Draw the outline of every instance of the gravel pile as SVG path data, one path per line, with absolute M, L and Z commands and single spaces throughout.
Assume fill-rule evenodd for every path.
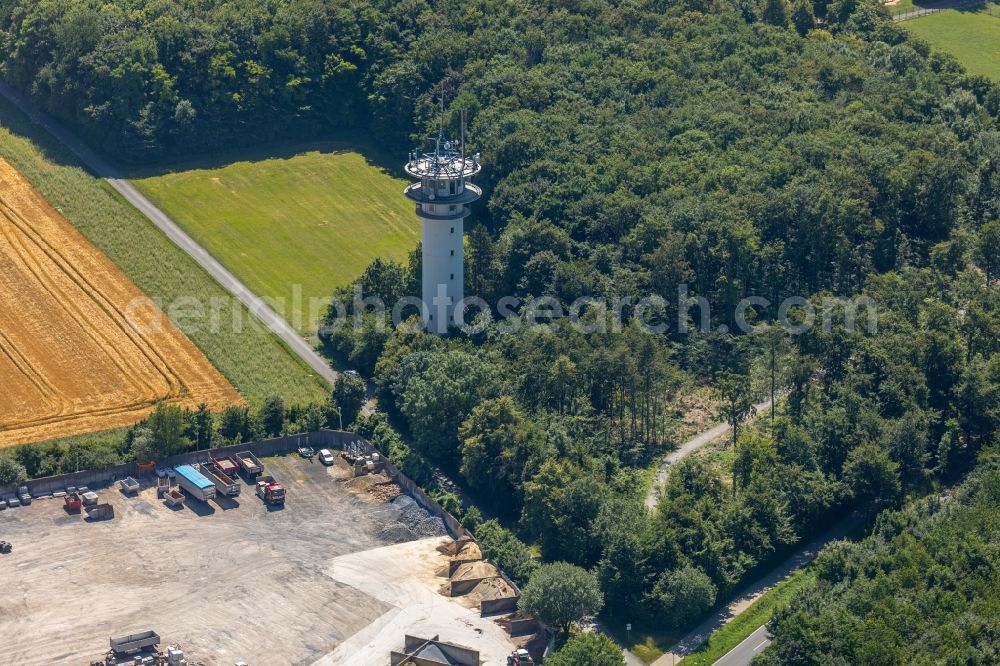
M 402 543 L 416 540 L 417 537 L 413 530 L 399 522 L 395 522 L 387 525 L 378 531 L 377 535 L 379 539 L 393 543 Z
M 407 495 L 400 495 L 391 499 L 390 503 L 399 510 L 399 515 L 396 521 L 385 526 L 378 534 L 379 538 L 396 543 L 437 536 L 447 536 L 447 530 L 441 518 L 433 516 L 417 504 L 413 498 Z

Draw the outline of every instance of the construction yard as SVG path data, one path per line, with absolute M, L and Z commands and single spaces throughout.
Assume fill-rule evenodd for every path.
M 214 499 L 205 503 L 189 498 L 179 508 L 168 508 L 148 482 L 136 496 L 126 496 L 115 487 L 99 489 L 100 501 L 113 505 L 115 518 L 97 523 L 68 512 L 59 498 L 37 499 L 30 505 L 0 511 L 0 538 L 14 543 L 14 552 L 0 558 L 0 650 L 5 664 L 87 664 L 103 658 L 110 637 L 154 630 L 162 637 L 161 646 L 180 644 L 190 663 L 231 666 L 242 661 L 252 666 L 289 664 L 388 665 L 390 651 L 402 648 L 404 634 L 435 636 L 480 650 L 484 664 L 502 664 L 515 644 L 493 617 L 482 618 L 474 599 L 448 596 L 449 574 L 480 553 L 474 543 L 457 551 L 442 524 L 381 475 L 352 478 L 353 470 L 339 456 L 333 466 L 291 455 L 264 459 L 265 470 L 288 489 L 284 506 L 266 506 L 243 479 L 240 497 Z
M 158 401 L 169 401 L 192 407 L 204 402 L 213 410 L 241 401 L 240 396 L 206 358 L 112 262 L 75 230 L 12 166 L 0 159 L 0 285 L 0 319 L 5 323 L 0 336 L 0 384 L 4 393 L 0 405 L 0 446 L 129 425 L 141 420 Z

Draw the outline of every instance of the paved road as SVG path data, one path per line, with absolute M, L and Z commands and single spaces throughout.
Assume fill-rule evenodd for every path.
M 771 639 L 766 626 L 762 626 L 755 631 L 732 650 L 714 663 L 713 666 L 747 666 L 753 659 L 770 644 Z
M 141 193 L 105 160 L 78 139 L 66 128 L 46 115 L 35 110 L 21 94 L 5 83 L 0 82 L 0 93 L 31 118 L 33 122 L 46 130 L 73 152 L 91 171 L 103 178 L 122 196 L 143 214 L 173 242 L 188 254 L 233 296 L 241 302 L 270 330 L 277 336 L 314 371 L 332 385 L 335 381 L 337 374 L 330 365 L 284 318 L 279 315 L 260 297 L 255 294 L 244 284 Z
M 666 666 L 679 661 L 702 645 L 714 632 L 743 612 L 759 597 L 816 557 L 821 550 L 831 541 L 842 538 L 857 526 L 863 519 L 862 513 L 851 513 L 799 548 L 779 564 L 764 575 L 746 586 L 724 607 L 719 609 L 692 630 L 668 651 L 654 662 L 652 666 Z M 724 662 L 731 666 L 736 663 L 750 663 L 748 662 Z
M 663 457 L 658 471 L 645 500 L 645 506 L 651 510 L 655 509 L 663 486 L 666 481 L 670 467 L 695 451 L 710 443 L 719 439 L 729 433 L 730 427 L 728 423 L 721 423 L 703 432 L 684 443 L 676 449 Z M 755 414 L 763 414 L 770 409 L 771 401 L 767 400 L 754 406 Z

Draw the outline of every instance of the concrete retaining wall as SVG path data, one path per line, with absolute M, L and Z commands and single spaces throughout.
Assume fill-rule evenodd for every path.
M 480 603 L 480 610 L 481 616 L 486 616 L 494 614 L 513 612 L 517 610 L 520 597 L 520 595 L 490 600 L 482 600 Z M 513 633 L 510 635 L 518 635 Z
M 540 627 L 539 623 L 535 619 L 528 617 L 523 617 L 519 618 L 504 621 L 503 625 L 508 631 L 511 636 L 522 636 L 536 633 Z

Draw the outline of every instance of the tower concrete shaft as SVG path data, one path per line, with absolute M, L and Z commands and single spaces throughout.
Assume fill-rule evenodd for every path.
M 416 212 L 422 223 L 422 292 L 424 325 L 428 331 L 439 334 L 446 333 L 450 327 L 456 325 L 455 312 L 464 297 L 464 219 L 471 213 L 468 205 L 482 197 L 481 189 L 468 181 L 481 170 L 478 154 L 467 158 L 459 144 L 443 141 L 440 137 L 436 142 L 434 153 L 411 153 L 406 169 L 408 174 L 419 181 L 405 189 L 406 196 L 416 203 Z

